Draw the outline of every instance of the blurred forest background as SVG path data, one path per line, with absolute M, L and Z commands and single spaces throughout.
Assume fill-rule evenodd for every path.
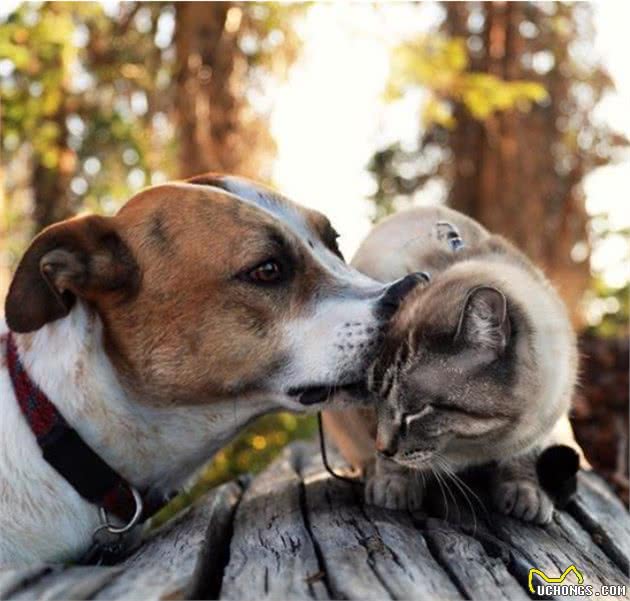
M 368 201 L 357 196 L 343 199 L 359 214 L 366 201 L 374 220 L 413 203 L 423 202 L 430 190 L 443 189 L 442 200 L 513 240 L 547 272 L 568 304 L 581 335 L 583 374 L 573 422 L 590 459 L 628 500 L 628 261 L 630 257 L 627 223 L 615 223 L 607 213 L 587 213 L 583 181 L 593 171 L 628 158 L 628 138 L 595 116 L 600 101 L 613 90 L 613 83 L 593 49 L 594 27 L 592 9 L 587 3 L 444 2 L 432 3 L 436 17 L 431 29 L 400 37 L 391 47 L 388 76 L 381 87 L 385 104 L 407 99 L 416 105 L 406 116 L 409 131 L 419 131 L 415 139 L 396 140 L 374 147 L 366 168 L 372 180 Z M 2 9 L 0 20 L 0 109 L 2 118 L 0 176 L 0 294 L 4 294 L 13 268 L 32 236 L 46 225 L 81 211 L 114 212 L 134 192 L 145 186 L 212 170 L 235 173 L 273 184 L 276 144 L 270 123 L 279 90 L 300 60 L 304 42 L 301 25 L 318 6 L 313 4 L 216 2 L 29 2 Z M 210 464 L 191 493 L 242 472 L 262 468 L 290 439 L 315 435 L 314 419 L 282 414 L 262 418 Z M 607 281 L 590 260 L 592 250 L 607 240 L 622 248 L 625 278 Z M 377 4 L 359 7 L 379 18 L 402 8 Z M 420 18 L 424 3 L 404 7 L 408 16 Z M 310 119 L 311 108 L 305 105 L 296 126 Z M 326 90 L 342 100 L 345 89 Z M 322 178 L 317 165 L 312 165 L 312 178 Z M 344 85 L 352 86 L 353 72 Z

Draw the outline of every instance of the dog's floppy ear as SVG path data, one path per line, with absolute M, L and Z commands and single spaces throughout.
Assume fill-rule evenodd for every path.
M 87 216 L 64 221 L 47 228 L 35 238 L 20 262 L 10 286 L 5 306 L 5 313 L 8 327 L 15 332 L 30 332 L 40 328 L 46 323 L 67 316 L 77 297 L 96 302 L 100 296 L 115 293 L 127 296 L 135 292 L 139 279 L 139 271 L 131 252 L 118 234 L 110 218 L 95 216 Z

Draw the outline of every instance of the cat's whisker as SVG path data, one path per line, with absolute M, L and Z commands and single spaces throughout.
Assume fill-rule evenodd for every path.
M 489 515 L 487 509 L 484 502 L 482 500 L 466 482 L 458 475 L 448 463 L 446 459 L 442 457 L 442 460 L 446 462 L 446 466 L 454 478 L 459 482 L 461 486 L 465 488 L 468 492 L 478 504 L 485 514 L 486 518 L 490 516 Z
M 410 473 L 415 482 L 416 486 L 420 486 L 419 482 L 422 481 L 421 487 L 422 493 L 422 497 L 421 504 L 424 500 L 424 496 L 426 493 L 426 482 L 424 472 L 421 470 L 412 469 Z
M 441 456 L 437 456 L 436 459 L 441 463 L 442 467 L 449 475 L 464 497 L 471 510 L 473 518 L 473 536 L 476 534 L 477 524 L 476 512 L 470 498 L 471 497 L 479 506 L 487 519 L 488 517 L 488 512 L 486 506 L 476 493 L 472 489 L 453 469 L 449 464 L 447 459 Z
M 473 504 L 471 502 L 465 490 L 459 484 L 455 475 L 449 468 L 444 459 L 437 457 L 435 458 L 441 466 L 445 473 L 447 477 L 449 477 L 460 492 L 464 498 L 470 509 L 472 514 L 473 522 L 473 533 L 477 532 L 476 531 L 477 523 L 476 515 Z M 456 506 L 459 508 L 456 502 Z
M 448 483 L 447 477 L 451 475 L 446 471 L 444 471 L 444 478 L 440 473 L 440 476 L 448 493 L 452 500 L 455 508 L 461 516 L 461 512 L 457 500 L 456 495 L 452 491 Z M 436 472 L 437 474 L 437 469 Z
M 431 465 L 431 471 L 435 477 L 440 489 L 443 499 L 446 512 L 444 518 L 445 521 L 448 521 L 449 510 L 449 506 L 444 490 L 441 477 L 437 470 L 435 470 Z

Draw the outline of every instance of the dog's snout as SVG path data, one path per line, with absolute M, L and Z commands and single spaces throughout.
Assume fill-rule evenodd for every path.
M 405 297 L 420 283 L 426 283 L 430 281 L 430 275 L 425 272 L 416 272 L 399 279 L 389 286 L 379 303 L 378 310 L 381 317 L 386 319 L 395 313 Z

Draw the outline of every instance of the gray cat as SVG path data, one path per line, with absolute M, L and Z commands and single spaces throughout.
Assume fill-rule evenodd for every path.
M 377 278 L 381 269 L 395 277 L 411 271 L 429 271 L 432 282 L 419 285 L 404 301 L 387 332 L 381 355 L 370 371 L 368 387 L 377 397 L 376 467 L 366 486 L 366 501 L 390 508 L 420 509 L 424 500 L 424 480 L 414 472 L 432 470 L 457 472 L 469 467 L 495 462 L 490 484 L 492 498 L 499 511 L 540 525 L 552 520 L 553 502 L 539 485 L 535 462 L 541 450 L 556 442 L 573 441 L 567 416 L 576 377 L 577 361 L 576 340 L 563 304 L 541 271 L 503 237 L 492 235 L 471 219 L 445 208 L 429 208 L 400 213 L 375 229 L 353 263 Z M 408 231 L 412 227 L 416 234 L 390 254 L 382 250 L 380 227 L 390 240 L 394 231 Z

